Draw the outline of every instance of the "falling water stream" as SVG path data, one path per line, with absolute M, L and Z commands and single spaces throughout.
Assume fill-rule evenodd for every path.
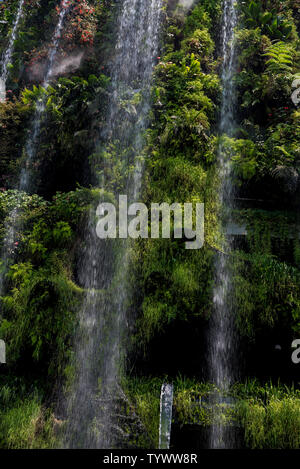
M 215 423 L 212 427 L 210 442 L 211 448 L 224 448 L 234 445 L 229 439 L 228 432 L 225 426 L 218 422 L 218 406 L 216 402 L 222 402 L 221 396 L 230 386 L 235 378 L 235 341 L 232 299 L 232 284 L 230 260 L 231 243 L 226 239 L 216 259 L 213 298 L 213 311 L 211 319 L 209 338 L 209 362 L 210 380 L 220 391 L 221 395 L 212 397 L 212 406 L 215 410 Z M 235 129 L 234 113 L 236 98 L 234 82 L 234 76 L 236 69 L 234 38 L 234 31 L 237 23 L 236 0 L 224 0 L 223 6 L 222 39 L 222 48 L 221 52 L 223 57 L 222 74 L 223 90 L 220 119 L 219 132 L 221 138 L 225 135 L 232 137 Z M 221 140 L 218 150 L 218 155 L 220 184 L 219 203 L 228 221 L 228 216 L 233 205 L 233 189 L 231 173 L 230 153 Z M 223 235 L 225 230 L 225 225 L 223 221 Z
M 25 146 L 25 150 L 26 160 L 21 172 L 19 188 L 20 191 L 30 191 L 31 187 L 31 167 L 38 148 L 38 140 L 39 138 L 43 115 L 46 109 L 47 95 L 45 93 L 38 101 L 36 107 L 31 130 Z M 45 75 L 42 86 L 46 91 L 48 87 L 53 74 L 53 68 L 58 49 L 64 23 L 64 19 L 70 8 L 66 6 L 64 1 L 62 1 L 56 27 L 52 37 L 51 46 L 48 53 L 48 61 Z
M 46 108 L 46 95 L 44 95 L 38 102 L 34 114 L 31 128 L 24 148 L 25 154 L 25 162 L 22 168 L 20 178 L 17 197 L 14 205 L 5 223 L 5 234 L 1 256 L 0 287 L 0 294 L 2 293 L 4 285 L 4 278 L 10 264 L 14 259 L 16 248 L 16 233 L 20 228 L 18 220 L 25 192 L 29 192 L 32 188 L 31 173 L 31 166 L 38 149 L 38 142 L 41 126 L 42 118 Z M 69 12 L 69 7 L 66 7 L 64 0 L 62 2 L 57 24 L 52 38 L 51 45 L 48 54 L 48 62 L 44 80 L 42 85 L 46 90 L 51 80 L 53 67 L 57 53 L 65 16 Z M 9 63 L 12 53 L 13 41 L 11 47 L 11 52 L 5 55 L 7 64 Z M 21 16 L 23 1 L 19 6 L 18 15 Z
M 24 0 L 20 0 L 18 7 L 17 13 L 15 17 L 11 34 L 9 40 L 8 46 L 3 56 L 1 61 L 0 72 L 0 102 L 5 100 L 6 90 L 6 82 L 8 75 L 8 67 L 11 63 L 12 57 L 14 50 L 14 44 L 17 36 L 17 32 L 20 20 L 22 18 L 23 10 Z
M 128 284 L 130 279 L 129 260 L 131 243 L 127 240 L 99 240 L 96 235 L 95 214 L 92 210 L 86 227 L 85 246 L 79 268 L 79 279 L 86 293 L 79 319 L 80 323 L 75 340 L 74 354 L 75 380 L 67 399 L 66 417 L 67 421 L 63 445 L 70 448 L 105 448 L 120 447 L 124 442 L 124 433 L 116 415 L 119 411 L 119 400 L 122 393 L 120 384 L 124 355 L 123 341 L 129 326 L 125 311 L 130 296 Z M 158 51 L 162 0 L 125 0 L 120 8 L 115 54 L 111 70 L 111 100 L 107 115 L 107 124 L 100 137 L 108 147 L 111 142 L 115 142 L 118 161 L 123 163 L 123 180 L 122 188 L 113 193 L 117 201 L 119 195 L 128 195 L 128 201 L 137 199 L 140 191 L 143 165 L 140 156 L 143 144 L 143 135 L 147 127 L 152 75 Z M 121 105 L 139 95 L 140 99 L 136 111 L 127 113 Z M 106 189 L 106 182 L 103 178 L 100 184 L 101 189 Z M 134 170 L 128 172 L 131 166 Z
M 65 413 L 67 423 L 62 445 L 71 448 L 109 448 L 117 446 L 124 435 L 117 418 L 120 382 L 124 357 L 123 341 L 129 324 L 125 313 L 130 294 L 128 288 L 129 273 L 130 242 L 124 239 L 114 243 L 97 239 L 95 228 L 95 212 L 91 211 L 85 230 L 85 245 L 79 265 L 79 281 L 85 293 L 74 348 L 74 378 L 71 391 L 67 397 Z M 108 146 L 112 141 L 117 142 L 116 148 L 120 161 L 124 157 L 124 183 L 121 191 L 114 194 L 116 201 L 120 193 L 127 195 L 130 202 L 137 200 L 140 194 L 143 166 L 141 155 L 143 143 L 143 136 L 147 126 L 150 107 L 150 92 L 153 68 L 158 53 L 162 0 L 124 0 L 120 9 L 115 54 L 111 70 L 111 92 L 112 96 L 107 115 L 107 124 L 101 138 Z M 209 345 L 209 357 L 210 379 L 219 389 L 226 391 L 233 381 L 234 341 L 231 296 L 231 280 L 229 259 L 230 244 L 224 244 L 215 264 L 214 310 L 211 319 Z M 222 69 L 223 90 L 219 134 L 232 136 L 235 128 L 234 114 L 235 102 L 234 74 L 235 66 L 234 30 L 237 23 L 235 0 L 224 0 L 222 32 L 222 54 L 224 58 Z M 37 103 L 30 135 L 25 146 L 26 161 L 21 174 L 19 188 L 20 193 L 30 191 L 32 187 L 32 166 L 37 152 L 42 119 L 46 106 L 45 94 Z M 218 151 L 221 184 L 220 191 L 220 205 L 227 208 L 232 206 L 233 192 L 228 152 L 221 141 Z M 49 86 L 63 26 L 68 9 L 63 1 L 48 57 L 48 65 L 43 83 L 45 90 Z M 15 242 L 16 221 L 21 203 L 21 198 L 13 210 L 6 225 L 6 234 L 2 256 L 4 266 L 8 265 Z M 20 0 L 17 14 L 7 50 L 1 63 L 1 81 L 6 82 L 18 25 L 22 15 L 24 0 Z M 215 448 L 228 447 L 226 432 L 222 425 L 212 425 L 210 447 Z M 121 103 L 140 94 L 137 116 L 128 118 L 121 110 Z M 0 272 L 0 293 L 2 289 L 3 273 Z M 105 189 L 104 178 L 99 187 Z

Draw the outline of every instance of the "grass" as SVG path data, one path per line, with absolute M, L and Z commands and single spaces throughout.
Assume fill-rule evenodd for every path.
M 0 449 L 29 449 L 50 448 L 54 447 L 55 439 L 53 428 L 53 418 L 51 412 L 43 408 L 40 398 L 35 391 L 27 394 L 24 387 L 16 387 L 5 384 L 0 387 Z
M 222 421 L 226 424 L 234 423 L 243 427 L 246 446 L 253 449 L 300 449 L 300 390 L 280 384 L 275 385 L 271 382 L 265 384 L 261 384 L 255 380 L 249 380 L 243 383 L 236 383 L 227 394 L 237 399 L 234 409 L 221 405 L 218 414 L 222 413 Z M 173 380 L 174 390 L 174 414 L 178 423 L 183 424 L 190 424 L 211 425 L 213 416 L 210 407 L 198 406 L 199 400 L 208 397 L 211 392 L 216 391 L 215 387 L 208 383 L 203 383 L 196 380 L 179 377 Z M 157 378 L 135 378 L 127 379 L 125 388 L 129 397 L 150 438 L 154 448 L 157 447 L 159 426 L 159 409 L 161 384 L 171 381 L 167 377 Z M 139 440 L 138 445 L 146 442 Z

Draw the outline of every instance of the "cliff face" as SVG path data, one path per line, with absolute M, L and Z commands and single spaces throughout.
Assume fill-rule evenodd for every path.
M 241 383 L 252 377 L 263 384 L 238 385 L 232 392 L 241 402 L 237 418 L 245 429 L 246 445 L 254 447 L 299 447 L 299 437 L 289 438 L 289 432 L 300 435 L 287 427 L 274 444 L 271 425 L 283 425 L 283 408 L 288 407 L 294 423 L 299 428 L 299 391 L 263 388 L 264 382 L 279 379 L 288 385 L 297 383 L 298 369 L 291 359 L 293 340 L 300 338 L 300 292 L 299 203 L 300 199 L 299 50 L 300 7 L 298 0 L 237 2 L 238 26 L 235 32 L 236 63 L 233 77 L 236 95 L 234 135 L 221 135 L 219 126 L 223 85 L 222 79 L 221 28 L 223 5 L 221 0 L 188 2 L 166 1 L 162 11 L 157 11 L 160 23 L 160 52 L 152 58 L 153 80 L 146 91 L 140 86 L 146 65 L 142 59 L 146 48 L 142 35 L 132 82 L 126 81 L 120 62 L 120 84 L 112 82 L 117 63 L 120 2 L 112 0 L 64 1 L 25 0 L 16 23 L 20 2 L 8 0 L 0 6 L 0 43 L 2 74 L 5 54 L 11 48 L 5 71 L 5 95 L 0 104 L 0 240 L 1 244 L 0 283 L 0 338 L 6 341 L 8 362 L 0 378 L 0 447 L 55 447 L 64 415 L 57 415 L 57 401 L 74 379 L 74 343 L 87 288 L 80 274 L 82 254 L 87 245 L 86 228 L 100 199 L 111 200 L 130 180 L 136 156 L 144 159 L 141 198 L 148 207 L 152 203 L 205 203 L 205 245 L 198 251 L 187 251 L 181 239 L 141 239 L 133 241 L 129 250 L 125 284 L 129 294 L 123 306 L 127 329 L 122 350 L 126 355 L 118 406 L 132 415 L 132 423 L 123 431 L 131 435 L 129 446 L 155 446 L 157 439 L 157 400 L 163 375 L 175 381 L 175 410 L 179 422 L 210 424 L 207 414 L 193 412 L 191 403 L 209 394 L 207 366 L 207 339 L 212 311 L 216 258 L 222 250 L 220 190 L 219 146 L 229 155 L 234 193 L 233 221 L 227 232 L 231 245 L 230 258 L 233 321 L 239 345 Z M 120 278 L 114 273 L 119 261 L 119 251 L 110 245 L 106 253 L 111 254 L 111 269 L 101 287 L 101 295 L 112 296 Z M 147 123 L 137 155 L 128 128 L 139 128 L 145 96 L 151 92 Z M 123 127 L 109 131 L 110 108 L 116 97 L 116 85 L 122 88 L 115 111 Z M 25 171 L 30 176 L 30 186 L 24 190 L 20 180 Z M 259 412 L 262 431 L 256 436 L 253 423 Z M 23 423 L 16 424 L 13 415 L 23 417 Z M 126 146 L 122 139 L 126 129 L 128 139 Z M 146 18 L 146 12 L 139 11 L 139 18 Z M 9 41 L 15 30 L 15 41 Z

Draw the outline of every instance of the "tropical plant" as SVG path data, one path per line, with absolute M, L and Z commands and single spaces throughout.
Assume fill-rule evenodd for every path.
M 270 11 L 264 11 L 262 2 L 258 0 L 259 1 L 251 1 L 249 5 L 243 3 L 241 8 L 244 16 L 246 26 L 253 29 L 257 27 L 261 28 L 265 34 L 269 35 L 273 39 L 282 39 L 287 38 L 291 35 L 292 31 L 292 26 L 283 16 L 279 15 L 276 8 L 275 8 Z
M 267 62 L 267 72 L 273 74 L 285 72 L 292 73 L 294 55 L 295 55 L 294 51 L 291 46 L 281 41 L 280 41 L 271 45 L 266 51 L 267 52 L 263 55 L 269 58 Z

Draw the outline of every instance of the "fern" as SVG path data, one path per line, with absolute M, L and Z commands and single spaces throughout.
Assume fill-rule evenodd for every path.
M 289 45 L 281 41 L 271 45 L 267 50 L 267 52 L 263 55 L 270 58 L 267 62 L 267 72 L 271 73 L 292 72 L 293 66 L 294 52 Z

